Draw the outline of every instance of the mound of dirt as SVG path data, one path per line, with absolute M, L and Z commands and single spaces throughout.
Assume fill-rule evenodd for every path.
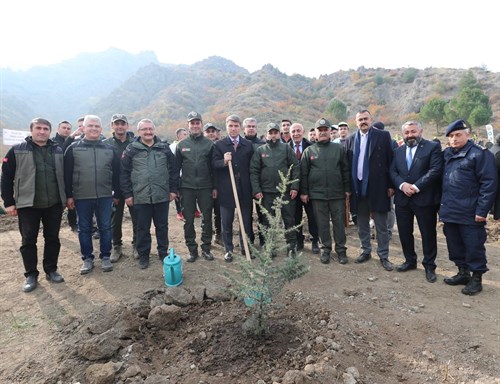
M 426 283 L 423 268 L 404 273 L 386 272 L 375 258 L 361 265 L 352 262 L 358 256 L 356 227 L 348 228 L 348 264 L 342 266 L 334 260 L 328 265 L 321 264 L 307 242 L 302 256 L 311 268 L 309 273 L 288 285 L 276 299 L 270 317 L 270 336 L 256 340 L 244 333 L 242 325 L 249 312 L 243 302 L 227 293 L 228 283 L 222 272 L 235 272 L 236 266 L 223 262 L 224 249 L 214 244 L 215 262 L 199 260 L 195 263 L 184 263 L 184 283 L 178 288 L 165 287 L 158 255 L 152 255 L 150 268 L 140 271 L 131 255 L 131 222 L 127 216 L 124 226 L 124 255 L 111 272 L 103 273 L 97 260 L 94 272 L 84 276 L 79 274 L 80 263 L 78 239 L 65 222 L 61 231 L 62 246 L 59 269 L 67 281 L 62 284 L 52 284 L 41 279 L 38 289 L 29 294 L 21 293 L 21 287 L 24 280 L 19 252 L 20 240 L 16 219 L 1 217 L 0 239 L 3 267 L 0 271 L 2 293 L 0 300 L 0 383 L 59 384 L 236 384 L 347 383 L 352 384 L 451 383 L 500 384 L 498 366 L 500 246 L 497 240 L 487 243 L 490 271 L 483 276 L 484 291 L 471 298 L 460 293 L 461 287 L 451 287 L 442 283 L 442 279 L 455 273 L 457 268 L 447 259 L 445 239 L 439 229 L 437 269 L 439 280 L 436 284 Z M 171 210 L 169 226 L 171 245 L 184 257 L 182 222 L 175 219 L 175 210 Z M 403 262 L 397 231 L 390 245 L 391 259 L 395 264 Z M 416 247 L 421 259 L 420 237 L 416 229 Z M 490 237 L 497 223 L 489 222 Z

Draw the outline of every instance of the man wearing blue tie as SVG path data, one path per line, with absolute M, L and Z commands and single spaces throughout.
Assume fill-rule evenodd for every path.
M 358 234 L 361 245 L 361 255 L 356 259 L 356 263 L 364 263 L 371 258 L 371 244 L 369 219 L 373 217 L 375 224 L 377 236 L 377 254 L 384 269 L 390 271 L 394 268 L 389 260 L 389 238 L 387 222 L 387 217 L 390 210 L 390 197 L 395 193 L 388 173 L 393 156 L 392 142 L 389 132 L 372 128 L 372 116 L 368 110 L 361 110 L 356 115 L 357 131 L 346 139 L 346 146 L 348 158 L 351 165 L 353 193 L 351 203 L 351 209 L 357 214 Z
M 417 268 L 417 255 L 415 251 L 413 231 L 414 227 L 414 217 L 416 217 L 422 239 L 423 257 L 422 263 L 425 269 L 427 281 L 431 283 L 436 281 L 435 270 L 436 266 L 435 262 L 437 251 L 436 224 L 441 192 L 440 183 L 443 167 L 443 157 L 439 143 L 422 139 L 423 128 L 418 121 L 408 121 L 402 125 L 402 135 L 405 143 L 396 149 L 390 170 L 391 179 L 396 188 L 395 197 L 395 207 L 398 230 L 404 256 L 406 261 L 397 267 L 397 272 L 405 272 Z

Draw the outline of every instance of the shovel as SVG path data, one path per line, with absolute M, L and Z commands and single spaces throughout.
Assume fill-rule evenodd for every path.
M 251 260 L 249 246 L 248 247 L 247 236 L 245 230 L 239 202 L 238 194 L 236 186 L 234 172 L 232 166 L 232 161 L 229 159 L 228 164 L 233 192 L 235 202 L 239 221 L 240 231 L 242 238 L 245 252 L 247 260 L 249 261 Z

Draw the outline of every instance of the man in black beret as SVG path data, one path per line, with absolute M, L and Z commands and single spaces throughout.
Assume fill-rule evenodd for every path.
M 497 189 L 497 171 L 492 153 L 479 147 L 470 140 L 470 128 L 464 120 L 457 120 L 448 126 L 446 132 L 449 142 L 449 147 L 444 150 L 444 171 L 442 187 L 442 196 L 439 214 L 444 225 L 443 229 L 447 243 L 449 258 L 458 268 L 458 274 L 443 280 L 447 285 L 467 285 L 461 290 L 464 295 L 473 295 L 482 291 L 482 275 L 488 271 L 487 265 L 485 243 L 487 235 L 485 229 L 487 215 L 493 204 Z

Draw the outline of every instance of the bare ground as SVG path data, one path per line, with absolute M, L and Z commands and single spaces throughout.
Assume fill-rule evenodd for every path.
M 59 267 L 67 282 L 58 285 L 47 282 L 41 273 L 39 287 L 27 295 L 21 291 L 24 278 L 19 249 L 20 238 L 16 219 L 0 215 L 1 270 L 0 323 L 0 383 L 43 383 L 47 384 L 84 383 L 334 383 L 500 383 L 499 367 L 499 287 L 500 223 L 490 222 L 488 252 L 490 271 L 484 275 L 482 293 L 473 297 L 464 296 L 458 287 L 446 286 L 442 279 L 455 273 L 455 267 L 448 261 L 445 241 L 439 229 L 438 283 L 426 283 L 422 267 L 406 273 L 386 272 L 375 258 L 360 266 L 353 262 L 358 253 L 356 228 L 348 228 L 348 264 L 321 264 L 307 242 L 303 255 L 312 268 L 308 274 L 288 285 L 279 298 L 280 305 L 272 313 L 271 336 L 263 341 L 244 336 L 241 325 L 248 310 L 240 300 L 231 299 L 224 291 L 227 284 L 221 273 L 225 269 L 236 269 L 223 261 L 223 248 L 214 245 L 215 262 L 200 259 L 192 264 L 184 263 L 184 281 L 179 289 L 165 288 L 160 261 L 154 253 L 149 270 L 139 270 L 131 256 L 131 247 L 127 240 L 124 246 L 125 255 L 110 273 L 102 273 L 98 261 L 93 273 L 81 277 L 78 238 L 64 222 L 61 232 L 62 246 Z M 179 255 L 186 255 L 181 222 L 175 218 L 175 210 L 170 211 L 170 242 Z M 391 259 L 395 264 L 403 262 L 397 232 L 391 244 Z M 130 220 L 124 223 L 124 240 L 130 239 Z M 160 311 L 155 321 L 153 311 Z

